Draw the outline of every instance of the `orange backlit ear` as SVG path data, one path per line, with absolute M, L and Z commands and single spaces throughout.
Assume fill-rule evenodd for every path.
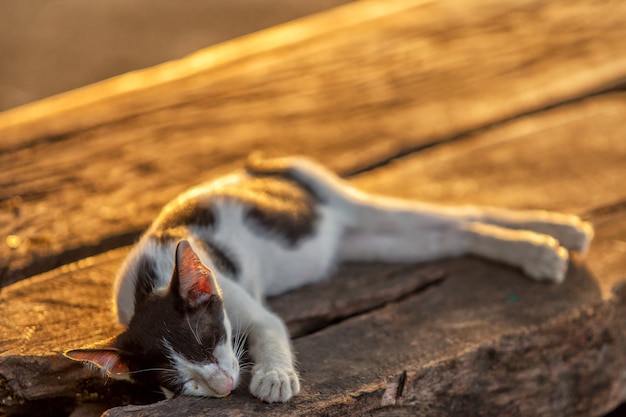
M 170 287 L 170 291 L 177 291 L 180 296 L 190 307 L 194 308 L 208 301 L 214 295 L 219 295 L 216 283 L 212 271 L 203 264 L 188 242 L 184 240 L 178 243 L 176 250 L 176 265 L 174 274 Z
M 107 374 L 116 379 L 128 379 L 129 374 L 130 372 L 126 360 L 122 358 L 118 350 L 114 348 L 82 348 L 78 349 L 70 350 L 64 353 L 64 356 L 73 360 L 87 362 L 95 365 L 106 372 Z

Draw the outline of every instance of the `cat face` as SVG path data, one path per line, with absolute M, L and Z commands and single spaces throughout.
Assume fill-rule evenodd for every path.
M 219 397 L 227 395 L 237 386 L 239 379 L 239 359 L 233 348 L 231 326 L 223 306 L 221 292 L 211 270 L 202 264 L 187 241 L 181 241 L 176 248 L 175 265 L 169 287 L 151 294 L 138 306 L 127 330 L 113 339 L 94 347 L 69 351 L 64 354 L 71 359 L 86 361 L 96 365 L 114 378 L 132 380 L 152 389 L 161 389 L 166 396 L 185 395 Z

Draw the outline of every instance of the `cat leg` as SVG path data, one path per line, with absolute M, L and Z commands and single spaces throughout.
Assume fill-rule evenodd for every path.
M 459 209 L 464 212 L 464 216 L 469 220 L 515 229 L 529 230 L 552 236 L 559 241 L 560 245 L 568 249 L 586 253 L 594 234 L 593 226 L 588 222 L 581 220 L 578 216 L 541 210 L 511 210 L 492 207 L 475 207 L 468 206 Z
M 560 245 L 559 241 L 552 236 L 528 230 L 515 230 L 494 225 L 475 222 L 470 222 L 464 229 L 466 249 L 466 253 L 477 255 L 518 267 L 528 276 L 539 281 L 548 281 L 560 284 L 565 278 L 567 270 L 569 255 L 567 249 Z
M 240 327 L 233 329 L 235 334 L 247 331 L 247 340 L 250 357 L 255 363 L 251 372 L 250 392 L 256 397 L 266 402 L 286 402 L 300 391 L 299 378 L 294 366 L 291 345 L 288 332 L 282 320 L 256 300 L 241 287 L 232 281 L 226 279 L 219 282 L 222 289 L 225 309 L 232 323 Z
M 594 234 L 592 223 L 581 220 L 578 216 L 541 210 L 510 210 L 491 207 L 467 206 L 444 206 L 419 202 L 414 202 L 370 195 L 363 195 L 358 203 L 351 208 L 352 228 L 364 231 L 370 231 L 382 233 L 404 233 L 408 231 L 419 231 L 442 227 L 445 228 L 449 225 L 468 223 L 481 223 L 521 231 L 525 230 L 551 236 L 557 240 L 561 246 L 567 249 L 586 253 Z
M 251 355 L 255 362 L 251 373 L 250 392 L 256 397 L 266 402 L 286 402 L 293 396 L 298 394 L 300 389 L 299 378 L 294 366 L 290 340 L 285 326 L 279 317 L 266 310 L 262 314 L 260 309 L 251 323 L 248 337 Z
M 582 220 L 577 216 L 538 210 L 509 210 L 489 207 L 467 206 L 445 206 L 392 198 L 366 193 L 356 189 L 347 182 L 322 166 L 304 157 L 290 157 L 271 159 L 252 156 L 248 162 L 247 170 L 254 175 L 278 175 L 298 181 L 314 193 L 320 200 L 333 207 L 342 215 L 346 227 L 363 231 L 392 234 L 405 231 L 415 231 L 456 222 L 475 222 L 486 223 L 507 228 L 529 230 L 556 238 L 564 248 L 585 253 L 593 236 L 593 228 L 591 224 Z
M 467 239 L 458 226 L 445 226 L 431 227 L 415 230 L 408 229 L 403 232 L 375 232 L 358 229 L 348 229 L 342 238 L 339 247 L 339 261 L 345 261 L 418 262 L 430 261 L 442 258 L 460 256 L 466 252 Z
M 386 234 L 356 231 L 350 231 L 345 235 L 340 247 L 340 260 L 345 261 L 362 261 L 366 260 L 396 262 L 420 262 L 471 254 L 518 267 L 531 278 L 559 283 L 564 280 L 568 261 L 568 252 L 553 237 L 531 231 L 507 229 L 502 227 L 475 222 L 462 222 L 419 230 L 415 233 L 406 232 L 402 233 Z

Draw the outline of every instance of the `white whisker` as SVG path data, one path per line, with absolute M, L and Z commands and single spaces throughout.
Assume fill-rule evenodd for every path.
M 248 334 L 248 329 L 250 325 L 249 323 L 244 330 L 242 329 L 238 322 L 237 330 L 234 337 L 234 341 L 233 345 L 235 356 L 239 362 L 246 353 L 245 345 L 247 340 Z M 239 316 L 238 319 L 239 321 Z
M 248 361 L 250 362 L 242 362 L 240 363 L 240 367 L 248 367 L 254 365 L 254 362 Z
M 167 372 L 172 370 L 171 369 L 163 368 L 147 368 L 149 369 L 145 369 L 128 372 L 131 374 L 146 372 L 155 371 L 163 371 Z
M 202 343 L 198 335 L 197 331 L 194 332 L 194 330 L 191 325 L 190 320 L 188 315 L 186 315 L 186 319 L 190 330 L 195 339 L 199 345 L 202 345 Z

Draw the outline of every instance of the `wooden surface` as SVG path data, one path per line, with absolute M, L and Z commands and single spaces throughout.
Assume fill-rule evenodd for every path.
M 346 3 L 351 0 L 326 0 L 304 1 L 280 0 L 197 0 L 185 3 L 185 8 L 170 0 L 158 0 L 57 2 L 49 9 L 49 0 L 0 1 L 0 49 L 3 57 L 0 61 L 0 111 L 26 104 L 70 89 L 84 86 L 107 78 L 181 57 L 199 49 Z
M 498 0 L 439 0 L 385 1 L 361 1 L 298 22 L 211 48 L 178 62 L 127 75 L 0 115 L 0 235 L 16 235 L 20 243 L 15 250 L 0 244 L 0 285 L 132 242 L 165 203 L 192 184 L 230 170 L 253 149 L 312 155 L 339 172 L 350 173 L 376 166 L 391 158 L 527 113 L 608 89 L 626 78 L 626 48 L 626 2 L 614 0 L 599 7 L 591 0 L 566 0 L 510 2 Z
M 204 51 L 183 61 L 113 80 L 0 116 L 0 158 L 3 208 L 0 220 L 3 235 L 17 235 L 22 244 L 0 249 L 4 285 L 36 272 L 50 271 L 4 288 L 0 296 L 0 413 L 65 414 L 78 404 L 95 402 L 111 408 L 107 416 L 232 415 L 280 415 L 601 416 L 626 399 L 626 290 L 626 188 L 623 183 L 626 155 L 626 94 L 618 88 L 626 79 L 626 7 L 621 1 L 602 8 L 590 1 L 442 1 L 358 2 L 318 16 Z M 355 185 L 368 191 L 447 204 L 485 204 L 516 208 L 542 208 L 576 213 L 593 222 L 597 233 L 586 261 L 575 255 L 565 284 L 558 286 L 533 283 L 514 269 L 470 257 L 419 265 L 347 265 L 329 282 L 270 300 L 270 305 L 285 318 L 293 335 L 303 384 L 302 394 L 286 405 L 266 405 L 254 399 L 242 387 L 225 399 L 178 398 L 149 405 L 124 405 L 155 401 L 123 384 L 103 381 L 57 352 L 113 335 L 119 330 L 110 317 L 111 279 L 128 248 L 105 251 L 131 242 L 166 201 L 187 186 L 232 168 L 252 149 L 309 154 L 347 175 Z M 51 271 L 52 266 L 93 255 Z

